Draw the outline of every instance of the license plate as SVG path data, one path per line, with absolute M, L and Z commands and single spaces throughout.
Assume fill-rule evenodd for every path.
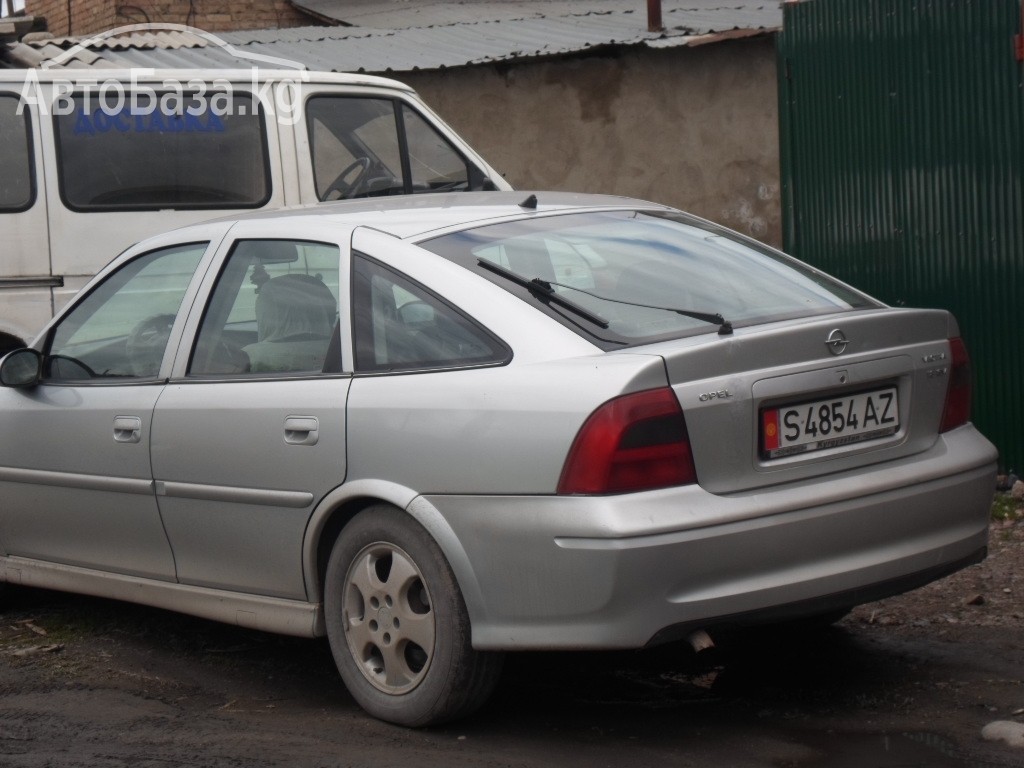
M 761 417 L 762 455 L 768 459 L 838 447 L 893 435 L 899 428 L 899 409 L 896 386 L 881 389 L 763 410 Z

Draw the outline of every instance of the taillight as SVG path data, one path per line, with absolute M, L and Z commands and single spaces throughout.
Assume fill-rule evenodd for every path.
M 970 417 L 971 403 L 971 375 L 969 358 L 964 342 L 958 337 L 950 338 L 951 358 L 949 378 L 942 419 L 939 432 L 945 432 L 969 422 Z
M 696 473 L 683 413 L 673 390 L 667 387 L 623 396 L 604 403 L 583 424 L 569 452 L 559 481 L 558 490 L 559 494 L 600 494 L 647 490 L 696 482 Z

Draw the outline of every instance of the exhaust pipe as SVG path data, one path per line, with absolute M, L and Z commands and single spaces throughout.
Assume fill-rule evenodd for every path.
M 696 630 L 687 637 L 687 640 L 696 653 L 715 647 L 715 643 L 705 630 Z

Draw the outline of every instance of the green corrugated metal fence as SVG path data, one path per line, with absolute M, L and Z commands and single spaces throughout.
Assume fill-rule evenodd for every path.
M 1022 32 L 1021 0 L 807 0 L 784 5 L 784 28 L 779 40 L 780 116 L 785 245 L 788 251 L 893 305 L 944 307 L 955 312 L 972 357 L 975 377 L 974 422 L 999 446 L 1003 466 L 1024 473 L 1024 196 L 1024 66 L 1015 53 L 1015 37 Z

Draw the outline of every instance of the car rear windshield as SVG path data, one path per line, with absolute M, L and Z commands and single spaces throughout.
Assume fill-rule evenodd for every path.
M 474 228 L 425 241 L 421 246 L 487 277 L 605 348 L 634 345 L 717 330 L 728 324 L 735 327 L 881 305 L 864 295 L 791 258 L 704 221 L 671 211 L 605 211 L 546 216 Z

